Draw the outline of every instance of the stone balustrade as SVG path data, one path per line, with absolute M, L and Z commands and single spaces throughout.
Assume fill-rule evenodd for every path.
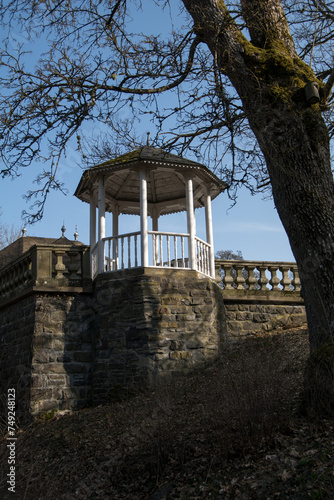
M 51 287 L 51 289 L 69 287 L 80 287 L 90 284 L 89 255 L 89 247 L 84 245 L 76 246 L 57 245 L 53 246 L 47 245 L 35 245 L 21 256 L 0 270 L 0 303 L 15 295 L 19 295 L 31 288 Z M 293 262 L 252 261 L 240 260 L 231 260 L 215 259 L 215 266 L 216 280 L 223 290 L 237 292 L 241 291 L 258 292 L 295 292 L 299 293 L 301 288 L 297 265 Z M 206 272 L 207 249 L 200 247 L 197 255 L 205 255 L 199 264 L 202 272 Z
M 300 292 L 301 286 L 296 262 L 249 261 L 243 260 L 230 260 L 216 259 L 215 264 L 216 280 L 224 290 L 241 291 L 249 290 L 255 292 L 259 291 L 286 292 Z
M 60 245 L 35 245 L 22 255 L 8 264 L 0 270 L 0 304 L 5 303 L 32 290 L 59 289 L 64 290 L 68 288 L 74 291 L 75 287 L 81 289 L 85 286 L 90 284 L 89 257 L 89 247 L 82 245 L 78 246 Z

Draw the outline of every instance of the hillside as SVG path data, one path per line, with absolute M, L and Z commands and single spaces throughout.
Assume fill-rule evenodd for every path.
M 296 414 L 299 393 L 302 387 L 302 371 L 308 352 L 307 329 L 303 327 L 260 336 L 252 335 L 226 347 L 220 359 L 213 365 L 169 384 L 165 383 L 150 391 L 134 391 L 126 395 L 123 391 L 117 390 L 117 397 L 107 405 L 88 409 L 31 424 L 28 428 L 18 431 L 16 494 L 7 492 L 8 452 L 5 438 L 1 443 L 0 470 L 0 497 L 4 499 L 46 500 L 103 499 L 216 499 L 325 499 L 334 497 L 334 422 L 328 421 L 321 423 L 304 419 Z

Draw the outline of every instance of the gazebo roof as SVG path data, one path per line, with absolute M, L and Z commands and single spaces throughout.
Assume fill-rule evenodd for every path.
M 186 210 L 185 187 L 184 175 L 189 174 L 193 177 L 194 200 L 195 208 L 204 206 L 204 198 L 207 188 L 213 199 L 228 187 L 227 185 L 202 164 L 180 157 L 151 146 L 144 146 L 136 150 L 86 170 L 83 174 L 75 193 L 78 198 L 85 202 L 90 203 L 92 189 L 96 189 L 98 181 L 102 173 L 105 181 L 105 190 L 106 210 L 111 212 L 117 204 L 122 214 L 139 214 L 140 191 L 138 171 L 144 166 L 147 170 L 147 198 L 149 212 L 152 205 L 156 207 L 161 215 Z

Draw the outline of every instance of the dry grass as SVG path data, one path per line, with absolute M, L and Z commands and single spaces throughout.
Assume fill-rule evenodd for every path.
M 302 483 L 309 474 L 309 466 L 299 471 L 301 496 L 285 496 L 280 487 L 295 488 L 289 482 L 297 470 L 296 460 L 307 452 L 313 441 L 303 442 L 313 435 L 320 439 L 319 453 L 323 454 L 321 432 L 326 434 L 332 423 L 327 423 L 321 431 L 308 422 L 296 418 L 295 413 L 302 384 L 303 370 L 308 353 L 307 331 L 303 328 L 264 336 L 251 336 L 227 347 L 218 363 L 169 384 L 162 384 L 150 391 L 139 391 L 129 398 L 96 408 L 85 410 L 40 424 L 35 424 L 21 434 L 18 444 L 18 466 L 17 487 L 20 499 L 122 499 L 133 499 L 258 498 L 313 498 L 327 498 L 318 490 Z M 0 494 L 5 498 L 6 449 L 1 458 Z M 291 467 L 280 457 L 290 453 L 291 449 L 295 450 Z M 256 485 L 261 483 L 257 478 L 261 472 L 267 476 L 262 478 L 261 488 L 268 488 L 259 495 Z M 323 477 L 322 482 L 329 491 L 334 485 L 330 477 Z M 307 429 L 304 434 L 299 433 L 302 428 Z

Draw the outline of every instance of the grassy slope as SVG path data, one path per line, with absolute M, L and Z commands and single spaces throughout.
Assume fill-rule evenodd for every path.
M 262 499 L 279 498 L 301 500 L 306 498 L 325 499 L 334 497 L 334 422 L 326 421 L 319 425 L 296 416 L 295 412 L 302 383 L 302 370 L 309 350 L 306 327 L 262 336 L 251 336 L 227 347 L 220 360 L 213 365 L 168 385 L 164 384 L 151 391 L 137 393 L 126 399 L 33 425 L 19 433 L 17 448 L 17 495 L 6 494 L 7 452 L 5 439 L 1 442 L 0 471 L 0 498 L 39 499 L 152 499 Z

